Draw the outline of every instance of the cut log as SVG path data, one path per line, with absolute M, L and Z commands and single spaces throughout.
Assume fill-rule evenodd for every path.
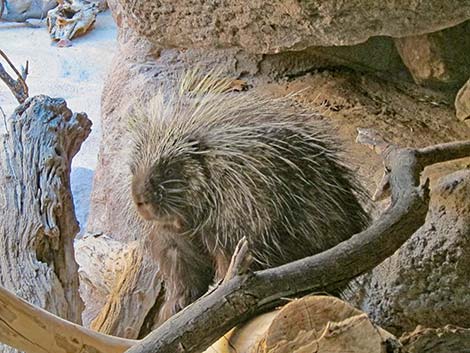
M 78 290 L 78 280 L 77 265 L 74 258 L 73 240 L 79 229 L 75 216 L 71 193 L 69 176 L 72 157 L 78 152 L 81 144 L 90 132 L 91 123 L 83 113 L 73 114 L 67 107 L 64 99 L 54 99 L 44 96 L 36 96 L 27 100 L 17 108 L 9 120 L 6 134 L 3 138 L 0 163 L 0 212 L 2 221 L 0 225 L 0 284 L 31 303 L 75 323 L 80 323 L 83 305 Z M 8 347 L 3 352 L 11 351 Z
M 325 353 L 342 353 L 346 352 L 355 353 L 382 353 L 385 346 L 389 346 L 388 353 L 397 352 L 401 344 L 394 336 L 372 323 L 366 314 L 354 308 L 350 305 L 334 297 L 322 296 L 309 296 L 293 301 L 284 307 L 273 319 L 271 325 L 253 351 L 261 353 L 306 353 L 310 352 Z

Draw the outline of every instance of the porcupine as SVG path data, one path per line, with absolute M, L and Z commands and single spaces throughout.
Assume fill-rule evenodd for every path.
M 288 98 L 273 98 L 253 92 L 226 93 L 230 81 L 209 75 L 201 77 L 193 73 L 182 76 L 177 89 L 159 90 L 146 111 L 134 116 L 132 125 L 133 149 L 131 154 L 132 194 L 138 212 L 144 219 L 154 223 L 152 242 L 165 286 L 165 301 L 160 311 L 159 321 L 162 322 L 206 292 L 213 281 L 223 278 L 236 245 L 243 236 L 247 238 L 253 258 L 252 270 L 270 268 L 321 252 L 347 239 L 364 228 L 370 219 L 359 201 L 365 195 L 351 170 L 341 161 L 339 144 L 329 133 L 317 115 L 292 106 Z

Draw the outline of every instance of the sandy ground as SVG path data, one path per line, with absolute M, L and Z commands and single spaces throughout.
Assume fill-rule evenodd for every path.
M 88 213 L 93 173 L 96 165 L 98 149 L 101 136 L 100 121 L 100 102 L 103 83 L 106 73 L 116 49 L 116 28 L 109 11 L 98 15 L 95 27 L 91 32 L 84 36 L 73 40 L 73 46 L 68 48 L 58 48 L 49 38 L 45 21 L 30 21 L 39 28 L 32 28 L 23 24 L 0 22 L 0 47 L 18 67 L 28 60 L 30 71 L 27 81 L 31 95 L 44 94 L 54 97 L 63 97 L 71 109 L 76 112 L 81 111 L 86 112 L 93 123 L 92 132 L 73 161 L 72 178 L 72 191 L 74 195 L 77 217 L 83 229 Z M 5 85 L 0 81 L 0 105 L 8 116 L 17 105 L 13 96 Z M 0 124 L 2 130 L 4 124 Z

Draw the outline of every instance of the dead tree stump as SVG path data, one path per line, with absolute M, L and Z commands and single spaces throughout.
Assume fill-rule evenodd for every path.
M 62 98 L 55 99 L 45 96 L 35 96 L 19 106 L 8 121 L 7 132 L 3 137 L 0 164 L 0 211 L 1 215 L 0 254 L 0 284 L 31 303 L 72 322 L 81 323 L 82 302 L 78 291 L 79 283 L 73 248 L 73 240 L 79 229 L 75 216 L 70 187 L 70 171 L 72 159 L 91 130 L 91 123 L 84 113 L 72 113 Z M 11 352 L 11 348 L 4 348 L 3 352 Z

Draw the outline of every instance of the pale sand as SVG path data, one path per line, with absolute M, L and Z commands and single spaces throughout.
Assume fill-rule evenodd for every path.
M 84 36 L 73 40 L 73 46 L 68 48 L 59 48 L 50 40 L 47 30 L 45 21 L 31 21 L 40 28 L 32 28 L 19 24 L 0 22 L 0 47 L 18 67 L 29 61 L 30 73 L 27 80 L 31 96 L 41 94 L 64 98 L 73 112 L 86 112 L 93 123 L 92 132 L 73 161 L 72 180 L 72 189 L 75 201 L 77 217 L 83 229 L 88 214 L 90 193 L 93 173 L 96 166 L 98 149 L 101 137 L 100 120 L 100 104 L 103 82 L 117 46 L 116 37 L 116 28 L 109 11 L 98 15 L 94 29 Z M 4 84 L 0 81 L 0 105 L 8 116 L 18 104 L 12 94 Z M 0 119 L 0 130 L 3 130 L 3 123 Z M 6 67 L 5 63 L 2 59 L 2 64 Z

